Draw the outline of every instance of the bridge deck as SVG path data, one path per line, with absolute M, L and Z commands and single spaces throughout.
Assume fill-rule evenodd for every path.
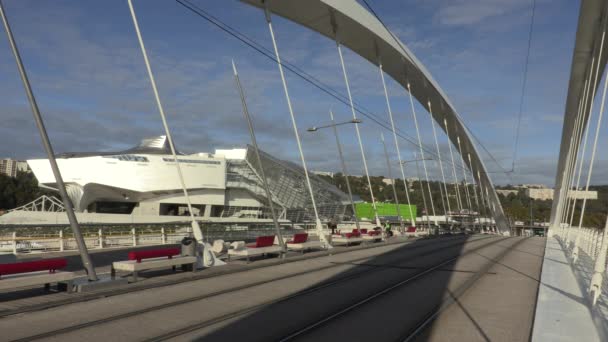
M 493 236 L 452 236 L 439 239 L 414 241 L 408 244 L 394 244 L 246 270 L 137 291 L 0 318 L 0 328 L 5 339 L 42 338 L 50 340 L 117 339 L 123 340 L 166 339 L 189 340 L 204 337 L 210 340 L 230 340 L 265 341 L 285 338 L 299 340 L 373 339 L 379 341 L 412 338 L 438 341 L 451 340 L 528 340 L 530 335 L 544 241 L 540 238 L 505 238 Z
M 554 237 L 548 239 L 546 247 L 534 329 L 533 341 L 608 341 L 608 286 L 605 280 L 603 293 L 595 308 L 591 309 L 588 293 L 589 284 L 593 268 L 593 261 L 582 250 L 578 263 L 573 267 L 558 239 Z

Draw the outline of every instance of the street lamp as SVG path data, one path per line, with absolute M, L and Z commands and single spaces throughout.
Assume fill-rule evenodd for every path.
M 346 165 L 344 159 L 341 145 L 336 127 L 341 125 L 350 124 L 358 124 L 362 122 L 360 119 L 353 119 L 345 122 L 335 123 L 332 111 L 330 109 L 329 113 L 332 124 L 320 126 L 314 126 L 306 130 L 309 132 L 315 132 L 321 129 L 331 127 L 333 130 L 341 163 L 342 172 L 344 175 L 346 182 L 347 189 L 355 221 L 356 229 L 361 232 L 358 218 L 357 217 L 356 210 L 353 198 L 347 171 Z
M 357 124 L 362 123 L 362 120 L 358 119 L 353 119 L 348 121 L 337 123 L 333 123 L 333 112 L 332 114 L 330 110 L 330 116 L 332 119 L 332 124 L 325 125 L 321 126 L 314 126 L 307 129 L 308 132 L 315 132 L 321 129 L 330 127 L 334 127 L 347 124 Z

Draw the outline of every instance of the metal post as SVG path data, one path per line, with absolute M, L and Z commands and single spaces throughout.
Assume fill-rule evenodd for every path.
M 396 150 L 402 178 L 404 183 L 404 188 L 406 195 L 406 199 L 408 204 L 411 221 L 412 226 L 415 227 L 416 226 L 415 217 L 413 214 L 412 206 L 411 204 L 407 182 L 405 175 L 404 168 L 400 152 L 400 147 L 398 141 L 391 107 L 387 89 L 385 80 L 384 76 L 383 67 L 381 61 L 379 63 L 379 69 L 383 86 L 387 108 L 391 125 L 391 129 Z
M 161 227 L 161 243 L 163 244 L 167 244 L 167 236 L 165 230 L 165 228 L 163 227 Z
M 59 233 L 59 251 L 63 252 L 65 247 L 64 246 L 64 237 L 63 230 L 60 230 Z
M 132 4 L 132 0 L 128 0 L 128 4 L 142 54 L 156 102 L 156 103 L 169 144 L 173 159 L 174 159 L 178 176 L 188 208 L 191 220 L 191 224 L 195 238 L 202 244 L 203 242 L 203 235 L 199 225 L 194 216 L 193 210 L 184 179 L 174 144 L 166 118 L 155 80 L 147 54 L 143 39 L 139 27 L 134 8 Z
M 399 220 L 401 230 L 402 232 L 404 228 L 403 225 L 403 221 L 400 210 L 395 183 L 395 181 L 392 177 L 392 175 L 390 161 L 386 145 L 384 138 L 384 136 L 381 132 L 381 139 L 383 146 L 385 156 L 387 165 L 388 178 L 390 179 L 393 191 L 395 204 L 396 206 L 397 213 Z
M 567 226 L 562 229 L 562 222 L 565 221 L 564 212 L 563 208 L 569 197 L 571 180 L 574 176 L 573 172 L 576 168 L 576 163 L 572 163 L 572 159 L 578 161 L 577 155 L 580 144 L 583 130 L 585 130 L 584 125 L 584 116 L 586 105 L 588 92 L 590 84 L 591 74 L 595 60 L 593 56 L 589 77 L 585 81 L 584 92 L 584 98 L 579 101 L 579 106 L 577 116 L 575 120 L 574 131 L 570 139 L 569 147 L 566 159 L 566 163 L 562 173 L 562 185 L 561 183 L 558 199 L 558 204 L 556 208 L 556 214 L 554 218 L 558 223 L 558 227 L 563 231 L 564 239 L 567 245 L 569 245 L 571 225 Z
M 420 134 L 418 124 L 416 113 L 414 106 L 411 88 L 409 81 L 407 84 L 408 92 L 410 100 L 411 108 L 417 135 L 419 148 L 426 180 L 429 194 L 429 198 L 434 218 L 435 225 L 439 224 L 437 223 L 435 210 L 431 191 L 430 182 L 427 170 L 425 158 L 424 153 L 423 145 Z M 427 211 L 427 219 L 429 213 Z
M 359 145 L 363 163 L 364 169 L 366 176 L 370 193 L 373 208 L 375 216 L 376 225 L 381 226 L 378 214 L 376 203 L 374 196 L 371 182 L 370 178 L 365 154 L 361 137 L 358 125 L 355 125 L 355 130 Z M 346 69 L 341 48 L 341 44 L 337 38 L 337 32 L 335 32 L 336 36 L 336 43 L 342 68 L 343 74 L 348 96 L 353 119 L 353 120 L 357 120 L 356 112 L 354 108 L 350 86 Z
M 564 200 L 561 204 L 562 208 L 562 215 L 560 215 L 560 221 L 569 222 L 568 219 L 570 216 L 570 202 L 574 203 L 571 213 L 573 217 L 576 202 L 576 198 L 573 199 L 570 194 L 572 187 L 573 189 L 575 179 L 577 179 L 576 187 L 577 189 L 580 180 L 586 147 L 586 143 L 589 130 L 584 127 L 583 121 L 581 114 L 586 107 L 588 84 L 586 84 L 584 92 L 584 98 L 583 105 L 579 109 L 573 134 L 570 143 L 570 147 L 573 151 L 578 151 L 572 154 L 574 156 L 569 161 L 568 170 L 568 174 L 566 180 L 567 189 L 563 196 Z M 582 150 L 581 158 L 578 158 L 578 154 L 583 132 L 585 132 L 585 144 Z M 594 59 L 593 59 L 591 68 L 593 68 Z M 589 118 L 587 126 L 588 127 L 591 117 Z M 565 212 L 563 209 L 564 205 L 566 208 Z M 579 160 L 581 162 L 579 168 Z M 591 111 L 590 116 L 593 114 Z M 570 227 L 572 224 L 570 221 Z
M 608 247 L 608 217 L 601 237 L 602 237 L 601 246 L 598 254 L 595 260 L 594 269 L 594 273 L 591 280 L 590 286 L 590 290 L 592 298 L 593 305 L 595 305 L 598 299 L 601 294 L 603 279 L 603 275 L 606 269 L 606 262 Z
M 133 246 L 137 246 L 137 239 L 136 232 L 135 228 L 132 228 L 131 230 L 132 240 L 132 244 Z
M 349 179 L 349 175 L 347 169 L 343 154 L 341 143 L 339 139 L 337 128 L 334 119 L 333 113 L 330 109 L 329 113 L 334 134 L 336 141 L 338 152 L 341 164 L 342 171 L 345 178 L 348 193 L 354 216 L 356 228 L 361 233 L 359 220 L 357 216 L 356 209 L 353 198 Z
M 601 102 L 597 122 L 594 139 L 594 143 L 593 143 L 589 165 L 589 169 L 586 182 L 585 191 L 588 192 L 594 165 L 598 142 L 600 132 L 605 108 L 605 103 L 608 86 L 608 79 L 605 79 Z M 581 209 L 578 228 L 580 230 L 582 225 L 586 207 L 587 197 L 584 197 Z M 573 262 L 577 262 L 578 254 L 579 236 L 576 237 L 573 254 Z M 601 53 L 603 49 L 604 40 L 606 33 L 606 23 L 604 20 L 604 26 L 601 40 L 599 57 L 598 60 L 601 60 Z
M 448 141 L 448 145 L 451 158 L 452 169 L 456 195 L 457 204 L 459 208 L 459 214 L 461 214 L 463 209 L 462 199 L 460 195 L 460 190 L 459 188 L 457 175 L 455 165 L 455 161 L 452 148 L 452 144 L 451 141 Z M 448 120 L 444 118 L 444 124 L 448 140 L 450 140 L 449 135 L 449 131 L 447 121 Z
M 278 240 L 283 253 L 288 252 L 281 233 L 279 224 L 272 197 L 261 159 L 252 121 L 247 105 L 244 92 L 240 80 L 234 60 L 232 62 L 235 81 L 241 100 L 244 115 L 246 120 L 247 120 L 249 132 L 256 157 L 260 174 L 269 204 Z
M 579 117 L 575 127 L 571 141 L 573 151 L 577 151 L 574 155 L 574 161 L 570 163 L 573 164 L 573 169 L 570 165 L 569 174 L 571 174 L 567 180 L 568 188 L 565 201 L 562 205 L 562 215 L 561 220 L 569 223 L 569 227 L 572 226 L 577 200 L 576 196 L 570 196 L 569 194 L 572 188 L 576 190 L 579 188 L 585 156 L 590 124 L 593 114 L 591 110 L 585 127 L 583 118 L 586 112 L 586 108 L 588 91 L 590 87 L 589 83 L 588 83 L 584 93 L 583 106 L 579 110 L 578 115 Z M 584 131 L 584 142 L 580 158 L 578 158 L 578 147 L 579 149 L 583 133 Z M 593 68 L 595 59 L 593 57 L 590 72 Z M 563 205 L 566 205 L 566 212 L 563 211 Z M 574 180 L 576 178 L 576 185 L 574 188 Z M 570 202 L 573 202 L 572 207 L 569 206 Z M 590 78 L 587 82 L 591 82 Z M 592 98 L 595 97 L 593 93 Z M 595 86 L 593 91 L 595 92 Z
M 17 234 L 16 232 L 12 232 L 12 250 L 13 254 L 17 255 Z
M 582 172 L 585 156 L 587 142 L 590 129 L 590 123 L 593 116 L 593 110 L 594 100 L 598 82 L 599 72 L 602 56 L 605 32 L 604 33 L 600 45 L 600 49 L 598 53 L 598 62 L 595 70 L 594 79 L 593 83 L 591 80 L 591 73 L 594 69 L 595 58 L 592 58 L 592 62 L 590 68 L 589 83 L 593 85 L 593 89 L 590 91 L 591 85 L 587 88 L 588 93 L 585 96 L 582 111 L 584 117 L 587 107 L 587 102 L 589 105 L 589 116 L 587 120 L 587 126 L 583 129 L 584 124 L 582 118 L 580 121 L 581 128 L 575 141 L 577 151 L 582 137 L 582 131 L 584 130 L 585 134 L 578 173 L 577 181 L 574 190 L 578 189 Z M 567 207 L 565 219 L 566 221 L 568 218 L 568 212 L 570 209 L 569 202 L 573 201 L 572 212 L 572 218 L 573 218 L 576 201 L 576 197 L 572 198 L 568 195 L 566 202 Z M 576 164 L 579 162 L 579 158 L 576 158 L 576 161 L 573 172 L 576 173 Z M 572 187 L 574 184 L 574 173 L 570 182 Z M 570 220 L 570 226 L 572 221 Z
M 483 190 L 482 183 L 479 170 L 477 170 L 477 180 L 481 203 L 481 207 L 483 211 L 484 221 L 483 226 L 482 224 L 482 229 L 486 230 L 485 229 L 487 225 L 487 204 L 485 199 L 484 196 Z
M 68 217 L 69 222 L 78 246 L 83 265 L 87 274 L 89 282 L 98 280 L 97 276 L 79 227 L 72 203 L 67 193 L 64 182 L 55 159 L 55 155 L 36 101 L 16 44 L 1 0 L 0 1 L 0 14 L 7 33 L 8 40 L 17 64 L 20 76 L 24 86 L 43 145 L 48 157 L 51 168 L 57 184 L 57 188 L 59 192 Z
M 474 198 L 478 213 L 478 215 L 477 215 L 480 220 L 481 217 L 481 210 L 479 202 L 479 199 L 477 195 L 476 186 L 477 181 L 475 179 L 475 175 L 473 169 L 472 159 L 470 153 L 467 153 L 468 160 L 469 162 L 469 166 L 471 174 L 472 182 L 472 188 L 474 196 Z M 481 223 L 478 219 L 478 223 L 481 230 Z
M 296 140 L 300 155 L 302 166 L 303 167 L 309 193 L 311 197 L 311 201 L 316 220 L 315 225 L 321 240 L 328 249 L 332 247 L 328 241 L 323 231 L 323 228 L 318 213 L 311 183 L 303 152 L 295 117 L 292 106 L 284 73 L 272 25 L 270 11 L 266 5 L 263 11 L 265 11 L 265 15 L 272 41 L 277 64 L 281 78 L 284 92 L 288 107 Z
M 427 208 L 427 203 L 424 192 L 424 188 L 422 184 L 422 181 L 420 177 L 420 171 L 418 161 L 417 153 L 415 151 L 414 154 L 414 158 L 416 166 L 417 175 L 420 186 L 421 193 L 423 201 L 423 203 L 427 218 L 427 228 L 430 232 L 431 227 L 430 223 L 428 207 Z
M 428 105 L 432 127 L 433 134 L 436 147 L 437 155 L 440 169 L 442 178 L 445 196 L 445 203 L 442 195 L 442 202 L 444 210 L 447 228 L 449 227 L 448 214 L 451 210 L 447 188 L 444 170 L 443 168 L 443 164 L 441 156 L 435 125 L 435 121 L 433 117 L 432 106 L 429 99 Z M 439 186 L 441 191 L 441 184 L 440 186 Z M 447 207 L 445 206 L 447 201 Z
M 466 175 L 466 168 L 464 160 L 464 155 L 462 151 L 461 142 L 459 136 L 457 136 L 457 141 L 461 158 L 463 174 L 465 193 L 466 197 L 469 211 L 469 213 L 472 208 L 472 204 L 470 199 L 470 195 L 468 187 L 468 183 Z
M 104 247 L 104 239 L 102 229 L 99 229 L 98 232 L 98 248 L 103 249 Z

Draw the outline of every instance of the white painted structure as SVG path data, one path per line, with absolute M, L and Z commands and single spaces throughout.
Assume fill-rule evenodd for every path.
M 185 221 L 189 215 L 188 208 L 179 180 L 175 176 L 175 161 L 170 152 L 167 137 L 162 136 L 143 140 L 138 146 L 122 152 L 65 153 L 57 156 L 57 162 L 80 223 L 148 223 Z M 219 149 L 212 153 L 179 154 L 178 158 L 190 199 L 194 216 L 206 221 L 221 222 L 270 222 L 268 199 L 262 187 L 258 169 L 250 162 L 251 147 L 232 149 Z M 304 171 L 295 164 L 279 160 L 261 151 L 264 170 L 268 175 L 273 201 L 281 212 L 282 222 L 287 218 L 297 222 L 307 220 L 309 200 L 300 190 L 303 186 L 300 174 Z M 326 219 L 332 219 L 338 214 L 343 214 L 344 205 L 348 203 L 347 196 L 334 186 L 317 177 L 313 177 L 318 202 L 321 206 Z M 65 213 L 39 211 L 15 210 L 0 217 L 0 224 L 66 224 Z M 56 189 L 55 179 L 47 159 L 34 159 L 28 162 L 41 187 Z

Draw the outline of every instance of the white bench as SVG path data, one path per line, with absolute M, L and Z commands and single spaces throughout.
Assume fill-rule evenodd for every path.
M 332 236 L 332 244 L 344 244 L 348 246 L 352 243 L 356 243 L 364 241 L 364 239 L 360 237 L 350 237 L 336 236 Z
M 282 250 L 280 246 L 273 245 L 266 247 L 245 247 L 247 248 L 237 250 L 233 249 L 228 250 L 228 261 L 233 257 L 241 257 L 239 258 L 245 257 L 248 263 L 250 261 L 250 257 L 255 256 L 278 253 L 280 254 Z
M 364 241 L 373 241 L 382 240 L 382 234 L 374 235 L 363 234 L 361 237 Z
M 184 268 L 189 265 L 190 265 L 192 272 L 196 271 L 195 265 L 197 261 L 197 258 L 193 256 L 174 256 L 170 258 L 165 257 L 142 259 L 140 263 L 136 260 L 132 260 L 113 262 L 111 272 L 111 277 L 115 279 L 116 271 L 123 271 L 131 273 L 133 277 L 133 282 L 136 282 L 138 277 L 138 272 L 148 270 L 171 267 L 174 271 L 178 265 Z
M 300 251 L 301 251 L 303 254 L 305 250 L 317 248 L 322 248 L 322 245 L 321 241 L 305 241 L 307 242 L 299 243 L 286 243 L 286 245 L 289 250 Z
M 44 285 L 47 291 L 52 283 L 65 283 L 67 286 L 67 292 L 72 292 L 73 285 L 73 281 L 77 276 L 72 272 L 68 272 L 56 271 L 55 273 L 51 273 L 47 270 L 45 271 L 41 271 L 24 273 L 7 275 L 3 275 L 0 279 L 0 291 L 39 285 Z

